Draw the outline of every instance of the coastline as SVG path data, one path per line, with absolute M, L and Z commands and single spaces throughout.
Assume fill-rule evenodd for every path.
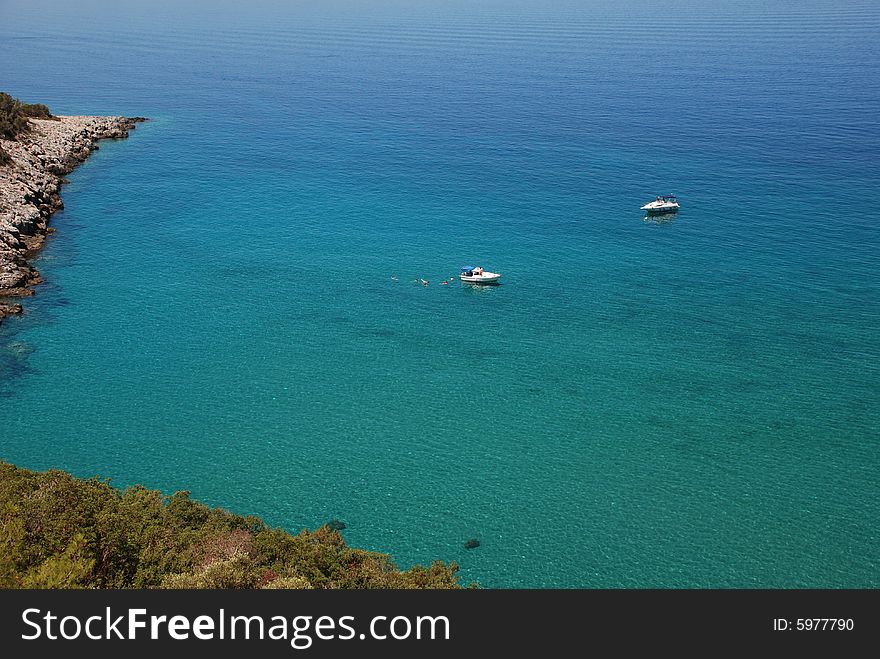
M 29 118 L 30 131 L 12 140 L 0 138 L 0 148 L 8 154 L 12 162 L 0 166 L 0 323 L 5 316 L 22 313 L 22 306 L 14 299 L 34 295 L 33 287 L 43 281 L 39 273 L 28 261 L 43 245 L 47 236 L 55 230 L 49 226 L 50 217 L 64 206 L 59 192 L 65 181 L 64 177 L 98 149 L 98 140 L 127 138 L 138 122 L 145 121 L 143 117 L 101 116 L 59 116 L 51 119 Z
M 138 485 L 119 490 L 102 478 L 79 478 L 58 469 L 38 472 L 15 466 L 0 459 L 0 525 L 7 537 L 0 538 L 0 589 L 70 588 L 270 589 L 460 589 L 457 563 L 435 560 L 429 565 L 399 569 L 388 554 L 349 547 L 340 532 L 346 524 L 334 519 L 312 531 L 307 528 L 295 533 L 271 526 L 258 517 L 240 515 L 193 500 L 187 490 L 169 495 Z

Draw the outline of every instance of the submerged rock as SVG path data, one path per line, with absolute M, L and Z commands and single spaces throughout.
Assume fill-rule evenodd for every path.
M 7 344 L 5 348 L 8 353 L 17 358 L 23 358 L 34 352 L 35 349 L 33 345 L 24 341 L 17 340 Z
M 16 314 L 20 314 L 23 312 L 23 308 L 21 304 L 15 303 L 13 304 L 0 304 L 0 314 L 12 315 Z
M 0 323 L 4 317 L 8 315 L 17 315 L 22 313 L 23 309 L 21 304 L 16 303 L 14 304 L 0 304 Z
M 326 526 L 330 529 L 336 531 L 340 531 L 346 529 L 346 524 L 340 520 L 334 519 L 327 523 Z
M 469 539 L 464 543 L 464 547 L 467 549 L 471 549 L 478 548 L 481 544 L 479 540 L 475 539 Z

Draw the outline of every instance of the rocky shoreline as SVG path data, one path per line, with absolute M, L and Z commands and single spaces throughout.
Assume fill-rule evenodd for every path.
M 0 323 L 5 315 L 22 313 L 22 306 L 7 299 L 33 295 L 32 286 L 42 282 L 39 272 L 31 266 L 28 260 L 43 244 L 47 235 L 55 230 L 47 225 L 52 214 L 63 206 L 60 189 L 66 175 L 98 148 L 98 140 L 125 138 L 142 118 L 83 116 L 62 116 L 49 119 L 29 119 L 30 130 L 13 140 L 0 139 L 0 147 L 12 161 L 0 167 Z

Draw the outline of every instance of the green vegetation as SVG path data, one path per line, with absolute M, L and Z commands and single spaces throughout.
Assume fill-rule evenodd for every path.
M 293 535 L 283 530 L 270 528 L 257 517 L 236 515 L 192 500 L 186 491 L 167 497 L 138 485 L 121 492 L 100 479 L 79 480 L 62 471 L 33 472 L 0 461 L 0 588 L 286 588 L 290 589 L 389 588 L 458 588 L 457 565 L 437 561 L 428 568 L 417 566 L 405 571 L 398 570 L 387 555 L 348 547 L 339 532 L 327 526 Z
M 6 93 L 0 91 L 0 137 L 7 139 L 14 139 L 21 134 L 29 130 L 28 118 L 55 119 L 45 104 L 26 104 Z
M 20 134 L 28 130 L 27 116 L 23 111 L 23 105 L 20 101 L 5 93 L 0 92 L 0 136 L 4 139 L 14 139 Z
M 26 104 L 6 93 L 0 91 L 0 138 L 12 140 L 29 130 L 28 118 L 57 119 L 50 112 L 47 106 L 43 104 Z M 0 166 L 9 163 L 11 159 L 7 153 L 0 146 Z
M 25 116 L 34 118 L 58 120 L 58 118 L 52 115 L 46 105 L 38 103 L 36 104 L 21 104 L 21 111 Z

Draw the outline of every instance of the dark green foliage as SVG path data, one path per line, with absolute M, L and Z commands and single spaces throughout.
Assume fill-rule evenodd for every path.
M 45 119 L 55 119 L 45 104 L 38 103 L 36 104 L 27 104 L 21 103 L 21 111 L 25 116 L 29 117 Z
M 28 130 L 27 116 L 22 111 L 22 103 L 16 99 L 5 93 L 0 92 L 0 137 L 7 139 L 14 139 L 20 134 Z
M 294 536 L 280 529 L 268 528 L 261 520 L 211 508 L 191 499 L 188 492 L 179 492 L 169 497 L 137 485 L 122 492 L 97 479 L 79 480 L 62 471 L 31 472 L 0 461 L 0 588 L 353 588 L 457 588 L 456 565 L 436 562 L 428 568 L 417 566 L 404 572 L 397 569 L 387 555 L 350 548 L 337 531 L 325 525 L 314 532 L 305 530 Z
M 11 158 L 5 150 L 0 146 L 0 166 L 8 164 L 11 162 Z
M 25 104 L 6 93 L 0 91 L 0 138 L 7 139 L 14 139 L 29 130 L 28 117 L 48 119 L 56 119 L 51 114 L 47 106 L 43 104 Z M 7 154 L 0 152 L 0 164 L 4 164 L 4 156 L 8 158 Z

